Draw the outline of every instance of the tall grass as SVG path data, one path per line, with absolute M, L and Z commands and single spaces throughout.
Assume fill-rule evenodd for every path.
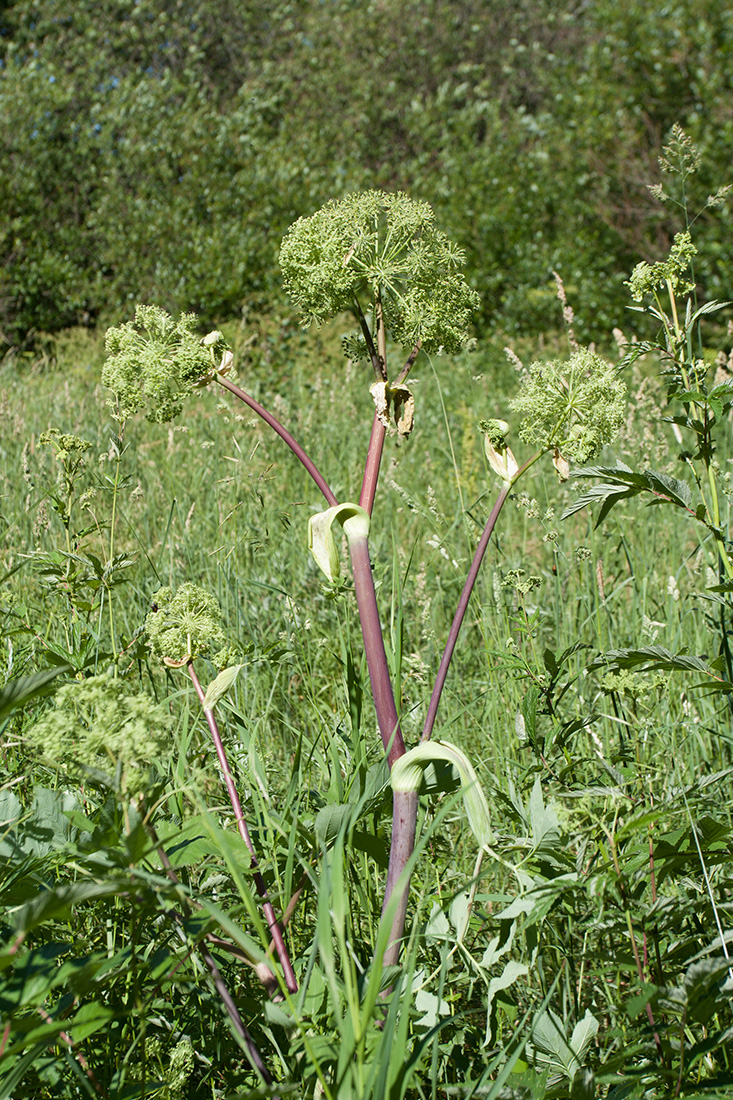
M 706 542 L 660 509 L 629 500 L 596 529 L 586 511 L 558 519 L 577 491 L 532 469 L 505 508 L 476 585 L 442 703 L 435 734 L 466 749 L 490 798 L 495 842 L 481 862 L 456 792 L 422 798 L 403 966 L 385 975 L 379 970 L 388 928 L 379 917 L 389 847 L 387 783 L 350 581 L 327 588 L 303 548 L 307 520 L 318 504 L 311 482 L 278 440 L 221 394 L 204 392 L 176 426 L 130 423 L 117 479 L 100 385 L 101 340 L 79 332 L 63 339 L 53 360 L 2 364 L 2 670 L 9 682 L 63 661 L 67 680 L 105 669 L 112 654 L 109 610 L 129 678 L 162 703 L 175 720 L 170 745 L 151 777 L 158 843 L 145 836 L 143 803 L 125 820 L 114 790 L 94 772 L 57 767 L 31 735 L 48 702 L 3 710 L 3 974 L 0 986 L 0 1097 L 122 1096 L 535 1097 L 725 1095 L 732 1079 L 727 950 L 731 880 L 730 717 L 724 697 L 693 690 L 682 672 L 587 671 L 593 655 L 643 644 L 716 657 L 710 606 L 696 597 L 711 566 Z M 505 414 L 517 377 L 497 340 L 470 353 L 424 361 L 416 372 L 416 428 L 409 441 L 389 442 L 371 542 L 376 587 L 405 739 L 415 744 L 467 566 L 492 504 L 478 420 Z M 301 988 L 268 1000 L 257 977 L 270 941 L 258 912 L 246 852 L 232 828 L 199 710 L 183 679 L 154 666 L 140 637 L 155 591 L 193 581 L 215 592 L 243 669 L 218 713 L 269 892 L 287 916 L 285 935 Z M 272 318 L 226 332 L 248 391 L 277 413 L 331 477 L 338 499 L 355 499 L 372 408 L 357 368 L 332 355 L 339 322 L 307 336 Z M 626 369 L 634 400 L 613 457 L 674 473 L 678 461 L 652 353 Z M 74 490 L 72 557 L 63 554 L 64 520 L 53 507 L 60 463 L 39 437 L 54 428 L 90 441 Z M 210 949 L 272 1083 L 259 1075 L 194 948 Z M 102 599 L 83 555 L 106 559 L 113 494 L 116 498 L 115 551 L 131 561 Z M 727 422 L 718 445 L 723 478 L 729 433 Z

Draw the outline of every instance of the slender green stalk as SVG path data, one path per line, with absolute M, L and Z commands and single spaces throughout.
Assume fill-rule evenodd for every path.
M 121 424 L 118 438 L 114 441 L 115 451 L 115 470 L 112 495 L 112 502 L 110 524 L 109 555 L 110 565 L 114 559 L 117 503 L 122 452 L 122 436 L 125 424 Z M 110 584 L 107 588 L 108 611 L 110 626 L 111 645 L 113 657 L 116 656 L 117 649 L 114 622 L 112 594 Z

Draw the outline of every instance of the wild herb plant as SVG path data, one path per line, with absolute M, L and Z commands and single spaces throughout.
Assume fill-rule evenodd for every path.
M 733 405 L 733 382 L 726 369 L 726 358 L 712 362 L 706 353 L 702 328 L 704 321 L 730 304 L 716 301 L 698 302 L 694 273 L 694 256 L 698 253 L 691 234 L 694 223 L 687 206 L 687 180 L 698 168 L 699 158 L 692 141 L 678 126 L 674 128 L 659 164 L 677 185 L 678 195 L 655 184 L 651 191 L 660 201 L 676 203 L 684 216 L 686 228 L 675 236 L 668 258 L 651 264 L 642 261 L 634 269 L 627 284 L 637 312 L 649 318 L 657 331 L 655 338 L 627 345 L 625 364 L 651 353 L 659 359 L 668 405 L 664 421 L 670 425 L 679 449 L 678 457 L 690 479 L 650 469 L 635 471 L 625 465 L 580 468 L 573 476 L 597 482 L 563 513 L 566 518 L 585 506 L 600 505 L 595 526 L 601 525 L 618 503 L 640 494 L 649 505 L 670 508 L 696 525 L 696 539 L 719 580 L 699 595 L 711 606 L 718 632 L 718 652 L 712 661 L 658 647 L 627 648 L 605 654 L 597 664 L 614 671 L 621 669 L 693 671 L 704 675 L 698 686 L 728 697 L 733 690 L 733 662 L 729 641 L 733 571 L 733 559 L 726 517 L 728 480 L 716 455 L 718 436 Z M 708 199 L 705 209 L 718 206 L 730 188 L 724 187 Z
M 440 741 L 430 743 L 438 707 L 456 643 L 485 551 L 504 503 L 521 476 L 545 453 L 552 452 L 556 469 L 566 477 L 568 460 L 587 459 L 613 438 L 623 416 L 624 388 L 613 368 L 595 353 L 577 349 L 566 363 L 534 364 L 514 405 L 523 418 L 518 434 L 536 449 L 520 468 L 506 442 L 507 424 L 497 420 L 483 423 L 487 459 L 502 485 L 478 545 L 450 631 L 428 709 L 420 746 L 410 750 L 405 746 L 385 648 L 369 550 L 369 537 L 385 438 L 392 426 L 404 437 L 410 434 L 415 417 L 413 395 L 406 382 L 420 352 L 458 350 L 469 339 L 468 322 L 476 297 L 458 272 L 461 255 L 434 226 L 431 208 L 404 196 L 370 192 L 328 204 L 314 216 L 296 221 L 282 242 L 281 257 L 285 283 L 305 323 L 321 322 L 348 308 L 355 314 L 360 331 L 344 343 L 348 357 L 365 359 L 372 367 L 375 411 L 358 502 L 339 502 L 321 472 L 281 423 L 227 377 L 233 357 L 224 349 L 221 372 L 214 367 L 216 381 L 255 410 L 288 445 L 320 489 L 329 507 L 309 520 L 309 548 L 330 584 L 338 581 L 340 569 L 333 527 L 338 520 L 346 538 L 373 699 L 393 792 L 393 826 L 383 910 L 389 932 L 378 964 L 386 969 L 397 964 L 405 921 L 416 837 L 419 792 L 423 770 L 441 760 L 457 767 L 465 793 L 469 819 L 482 849 L 492 842 L 488 808 L 469 762 L 457 748 Z M 203 365 L 193 352 L 178 363 L 172 343 L 150 355 L 150 350 L 175 325 L 164 314 L 138 310 L 135 325 L 108 333 L 108 346 L 114 352 L 104 374 L 121 417 L 139 408 L 147 397 L 162 393 L 164 402 L 150 411 L 149 417 L 165 421 L 179 411 L 179 396 L 202 381 Z M 193 627 L 186 633 L 183 614 L 176 616 L 176 643 L 165 659 L 188 666 L 195 685 Z M 252 850 L 220 739 L 211 726 L 239 828 Z M 403 347 L 403 364 L 391 382 L 388 366 L 388 339 Z M 160 617 L 148 618 L 154 647 L 161 648 L 161 621 L 167 622 L 180 593 Z M 298 990 L 284 947 L 278 949 L 291 993 Z M 201 346 L 217 347 L 219 334 L 211 334 Z M 150 322 L 156 331 L 149 340 L 146 333 Z M 211 725 L 211 708 L 204 706 Z
M 331 310 L 354 313 L 357 326 L 339 374 L 312 355 L 286 429 L 279 395 L 268 412 L 232 376 L 249 354 L 154 308 L 109 336 L 118 447 L 103 502 L 94 502 L 102 568 L 121 548 L 131 561 L 127 459 L 134 449 L 132 414 L 189 403 L 185 426 L 206 418 L 201 455 L 170 429 L 170 463 L 148 458 L 150 511 L 173 516 L 153 488 L 163 477 L 182 495 L 181 469 L 191 477 L 177 545 L 169 550 L 171 520 L 138 547 L 141 564 L 111 608 L 104 585 L 94 606 L 94 644 L 78 673 L 110 665 L 110 674 L 69 682 L 33 726 L 32 701 L 52 686 L 48 671 L 9 686 L 0 698 L 0 719 L 8 723 L 28 701 L 27 756 L 10 744 L 8 761 L 34 760 L 34 783 L 21 771 L 1 802 L 6 828 L 0 898 L 10 932 L 3 961 L 0 1095 L 59 1096 L 217 1096 L 435 1097 L 444 1091 L 504 1098 L 724 1094 L 730 1054 L 726 914 L 731 824 L 722 794 L 728 778 L 694 763 L 722 722 L 711 701 L 676 697 L 666 668 L 635 674 L 613 663 L 619 632 L 662 630 L 662 610 L 642 600 L 639 564 L 628 582 L 618 562 L 650 561 L 650 538 L 614 541 L 613 515 L 577 538 L 582 509 L 555 528 L 551 506 L 571 463 L 592 461 L 626 416 L 620 374 L 600 355 L 576 346 L 520 372 L 518 395 L 462 408 L 455 339 L 467 337 L 471 293 L 424 203 L 370 193 L 297 222 L 284 244 L 284 269 L 305 318 L 327 323 Z M 318 587 L 302 550 L 285 568 L 303 580 L 296 603 L 277 574 L 285 561 L 282 537 L 269 534 L 266 582 L 239 587 L 253 561 L 237 540 L 216 552 L 227 568 L 210 572 L 210 552 L 252 486 L 251 524 L 291 523 L 303 486 L 295 480 L 280 511 L 254 447 L 244 453 L 233 486 L 222 475 L 237 449 L 211 468 L 213 425 L 231 417 L 229 404 L 190 403 L 200 381 L 240 398 L 290 449 L 326 503 L 307 525 L 311 553 L 326 582 Z M 484 439 L 475 497 L 466 510 L 482 530 L 461 591 L 461 510 L 451 531 L 420 475 L 433 459 L 436 417 L 411 379 L 424 340 L 437 382 L 467 441 Z M 458 606 L 451 625 L 408 598 L 404 575 L 423 593 L 426 575 L 413 544 L 422 494 L 441 573 L 428 574 Z M 355 455 L 357 418 L 367 409 L 359 493 L 348 491 L 352 462 L 329 467 L 342 407 L 344 437 Z M 464 647 L 460 668 L 471 670 L 471 688 L 449 675 L 463 623 L 483 645 Z M 212 740 L 232 811 L 223 809 L 196 710 Z M 339 558 L 348 548 L 362 647 L 350 629 L 352 592 Z M 380 736 L 371 744 L 363 675 L 370 675 Z M 400 442 L 401 472 L 381 468 L 389 432 Z M 284 324 L 261 361 L 272 389 Z M 371 398 L 360 404 L 348 392 L 371 367 Z M 407 652 L 410 631 L 434 648 L 443 632 L 435 657 Z M 279 638 L 272 611 L 274 597 L 286 607 L 287 630 Z M 318 462 L 296 440 L 310 426 Z M 408 518 L 384 536 L 396 502 Z M 126 750 L 124 717 L 140 721 Z M 584 675 L 591 645 L 599 655 L 594 675 Z M 244 439 L 250 422 L 242 419 L 226 432 Z M 536 477 L 545 454 L 556 472 Z M 191 679 L 195 708 L 178 680 Z M 432 427 L 406 442 L 411 425 Z M 81 736 L 66 739 L 74 715 Z

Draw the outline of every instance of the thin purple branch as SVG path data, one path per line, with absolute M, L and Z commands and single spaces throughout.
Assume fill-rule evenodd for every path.
M 330 506 L 334 506 L 339 503 L 333 492 L 318 468 L 304 449 L 278 420 L 253 398 L 242 389 L 225 377 L 217 374 L 216 378 L 217 382 L 245 403 L 258 415 L 282 438 L 310 475 Z
M 204 706 L 205 695 L 194 669 L 192 661 L 189 661 L 187 667 L 204 712 L 213 739 L 222 773 L 240 834 L 250 853 L 254 880 L 262 901 L 263 912 L 282 966 L 288 991 L 292 993 L 297 992 L 298 986 L 282 933 L 269 898 L 267 888 L 259 868 L 255 850 L 243 814 L 240 801 L 214 714 L 212 710 Z
M 442 657 L 429 705 L 421 740 L 425 741 L 430 740 L 441 696 L 457 640 L 482 561 L 499 515 L 512 487 L 506 483 L 502 488 L 491 512 L 479 542 L 460 598 Z

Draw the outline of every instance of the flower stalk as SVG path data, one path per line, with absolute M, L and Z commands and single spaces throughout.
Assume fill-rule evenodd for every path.
M 298 992 L 298 985 L 284 940 L 261 872 L 256 854 L 242 810 L 241 804 L 213 710 L 205 705 L 205 693 L 199 681 L 193 665 L 193 661 L 189 660 L 186 667 L 202 707 L 215 747 L 217 756 L 234 814 L 238 830 L 250 853 L 254 881 L 262 902 L 264 916 L 283 970 L 286 986 L 290 993 Z

